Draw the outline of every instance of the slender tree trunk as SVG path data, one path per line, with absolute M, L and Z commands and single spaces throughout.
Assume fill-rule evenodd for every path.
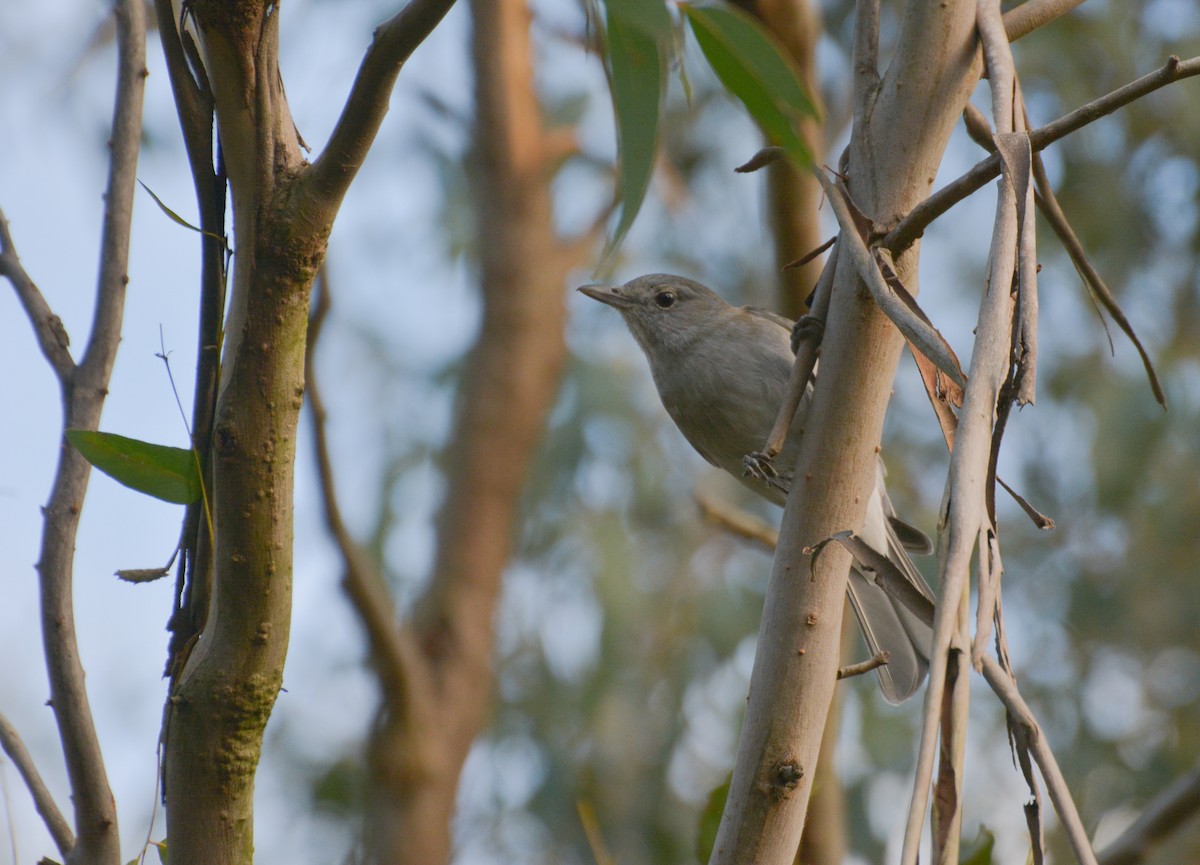
M 564 357 L 564 281 L 573 259 L 585 247 L 560 245 L 554 231 L 550 187 L 556 155 L 545 132 L 534 83 L 528 9 L 525 0 L 475 0 L 471 4 L 476 113 L 471 166 L 477 210 L 477 237 L 483 307 L 483 327 L 464 371 L 459 414 L 446 456 L 448 491 L 439 519 L 436 561 L 429 589 L 418 605 L 410 632 L 417 648 L 399 681 L 386 686 L 385 709 L 370 745 L 367 851 L 370 862 L 424 864 L 448 861 L 451 849 L 450 826 L 462 766 L 491 709 L 493 624 L 504 569 L 511 556 L 520 497 L 557 390 Z
M 746 715 L 733 780 L 712 860 L 716 863 L 790 863 L 802 833 L 821 740 L 834 687 L 849 556 L 830 547 L 814 562 L 801 551 L 838 531 L 861 525 L 874 475 L 882 423 L 902 342 L 900 335 L 874 304 L 845 249 L 839 249 L 837 276 L 822 349 L 821 378 L 813 398 L 769 585 Z M 850 194 L 861 210 L 881 228 L 891 225 L 928 194 L 951 130 L 979 74 L 974 32 L 975 3 L 959 0 L 942 4 L 906 3 L 893 58 L 882 80 L 877 71 L 878 5 L 860 3 L 855 55 L 855 113 L 848 168 Z M 902 280 L 915 291 L 917 248 L 896 261 Z M 795 578 L 811 569 L 812 579 Z
M 323 153 L 309 165 L 287 105 L 279 65 L 279 5 L 205 0 L 187 6 L 199 36 L 203 76 L 184 60 L 178 33 L 168 33 L 164 45 L 191 159 L 207 152 L 206 142 L 194 140 L 204 130 L 203 111 L 214 111 L 232 200 L 234 264 L 209 452 L 212 574 L 194 576 L 212 589 L 191 596 L 208 607 L 184 617 L 203 629 L 172 661 L 172 686 L 164 726 L 164 790 L 172 858 L 187 863 L 250 863 L 253 858 L 253 788 L 265 727 L 282 681 L 290 627 L 292 576 L 294 459 L 297 422 L 304 391 L 304 366 L 310 287 L 323 260 L 334 216 L 382 121 L 393 84 L 405 60 L 446 13 L 453 0 L 413 0 L 375 32 L 342 115 Z M 174 17 L 159 21 L 162 28 L 176 28 Z

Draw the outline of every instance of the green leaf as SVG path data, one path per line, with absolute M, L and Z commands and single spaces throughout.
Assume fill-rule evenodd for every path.
M 138 183 L 151 197 L 163 213 L 174 222 L 181 226 L 201 234 L 215 239 L 220 242 L 223 248 L 228 248 L 224 237 L 203 229 L 190 223 L 170 208 L 142 181 L 138 178 Z
M 159 860 L 162 865 L 168 865 L 168 860 L 167 841 L 165 838 L 159 842 L 152 842 L 153 846 L 157 849 Z
M 654 167 L 661 119 L 661 105 L 666 83 L 665 46 L 670 37 L 670 17 L 662 0 L 609 0 L 606 9 L 606 59 L 617 129 L 619 175 L 617 189 L 617 206 L 621 214 L 604 253 L 605 260 L 618 248 L 632 224 L 644 199 Z
M 960 865 L 992 865 L 995 837 L 993 833 L 985 827 L 981 826 L 975 839 L 967 845 L 960 858 Z
M 721 819 L 726 802 L 732 777 L 731 773 L 723 783 L 710 792 L 703 810 L 701 814 L 697 831 L 696 846 L 696 854 L 699 862 L 709 862 L 715 844 Z
M 803 117 L 818 117 L 817 111 L 805 91 L 794 63 L 789 55 L 755 18 L 736 8 L 712 5 L 700 6 L 681 3 L 679 7 L 689 23 L 703 53 L 724 86 L 741 101 L 772 144 L 783 147 L 800 167 L 811 167 L 814 159 L 798 130 Z
M 616 15 L 626 24 L 631 26 L 648 36 L 656 40 L 661 44 L 670 38 L 672 29 L 671 17 L 664 3 L 659 0 L 606 0 L 606 8 L 609 16 Z
M 201 484 L 192 450 L 153 444 L 109 433 L 73 429 L 65 431 L 67 439 L 93 466 L 126 486 L 156 498 L 176 504 L 190 504 L 201 497 Z

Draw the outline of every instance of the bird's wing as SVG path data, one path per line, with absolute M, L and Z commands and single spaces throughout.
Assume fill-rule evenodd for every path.
M 919 617 L 885 591 L 855 563 L 848 582 L 848 594 L 871 652 L 887 651 L 890 657 L 887 665 L 876 669 L 885 700 L 898 704 L 909 698 L 920 686 L 927 672 L 932 643 L 932 629 Z M 884 554 L 923 595 L 933 601 L 932 592 L 907 554 L 892 521 L 896 518 L 884 486 L 884 470 L 879 462 L 876 485 L 868 505 L 868 512 L 859 536 L 879 553 Z
M 766 320 L 778 325 L 788 333 L 790 338 L 790 334 L 794 325 L 793 321 L 772 311 L 763 308 L 750 306 L 745 306 L 740 308 L 747 313 L 758 318 Z

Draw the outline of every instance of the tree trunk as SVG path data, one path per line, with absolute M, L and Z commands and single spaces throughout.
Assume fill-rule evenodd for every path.
M 838 271 L 822 349 L 821 380 L 814 394 L 769 585 L 746 715 L 729 796 L 712 859 L 713 863 L 790 863 L 803 830 L 820 742 L 834 688 L 849 555 L 831 546 L 815 562 L 801 551 L 840 530 L 861 525 L 874 475 L 882 424 L 902 343 L 900 335 L 872 301 L 845 249 L 839 249 Z M 891 225 L 928 194 L 951 130 L 979 74 L 974 35 L 975 3 L 960 1 L 940 4 L 910 3 L 905 5 L 894 56 L 882 81 L 877 74 L 877 21 L 868 20 L 876 5 L 863 3 L 856 33 L 854 128 L 850 145 L 849 192 L 861 210 L 880 227 Z M 915 247 L 897 261 L 899 276 L 915 292 L 917 251 Z

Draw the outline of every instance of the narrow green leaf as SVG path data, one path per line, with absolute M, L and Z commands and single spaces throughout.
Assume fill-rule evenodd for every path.
M 799 166 L 810 167 L 814 158 L 798 132 L 801 118 L 818 116 L 816 110 L 805 91 L 794 63 L 787 53 L 756 19 L 736 8 L 712 5 L 699 6 L 681 3 L 680 8 L 689 23 L 703 53 L 724 86 L 741 101 L 772 144 L 783 147 Z
M 665 44 L 670 35 L 670 19 L 662 0 L 610 0 L 606 8 L 606 58 L 617 128 L 619 175 L 617 187 L 617 205 L 621 214 L 603 255 L 606 259 L 617 249 L 636 217 L 648 188 L 654 165 L 659 132 L 661 103 L 666 81 Z
M 732 775 L 731 773 L 722 784 L 710 791 L 704 808 L 700 815 L 695 848 L 698 861 L 703 862 L 709 862 L 715 844 L 721 819 L 729 791 Z
M 179 215 L 165 204 L 145 183 L 138 179 L 138 183 L 151 197 L 165 215 L 174 222 L 186 228 L 206 236 L 211 237 L 219 241 L 223 247 L 226 246 L 225 238 L 212 232 L 203 229 L 190 223 Z
M 189 504 L 201 498 L 201 484 L 192 450 L 153 444 L 109 433 L 74 429 L 65 431 L 67 439 L 93 466 L 126 486 L 161 500 L 178 504 Z
M 156 847 L 161 865 L 168 865 L 168 858 L 167 841 L 165 838 L 159 842 L 152 842 L 154 847 Z

